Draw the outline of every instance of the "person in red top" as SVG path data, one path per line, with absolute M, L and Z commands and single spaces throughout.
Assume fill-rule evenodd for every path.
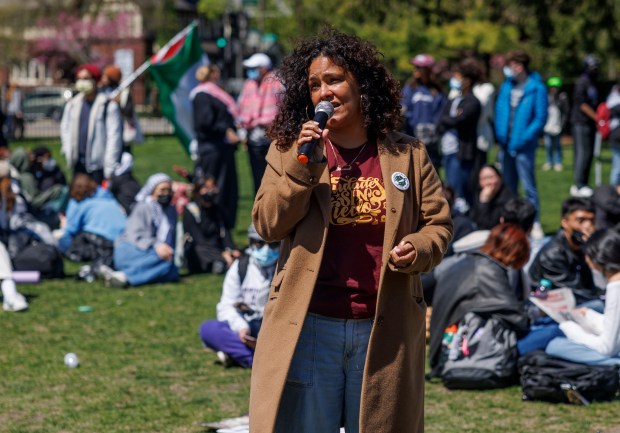
M 423 432 L 425 307 L 419 273 L 429 271 L 440 262 L 453 232 L 450 210 L 442 192 L 441 183 L 421 141 L 398 132 L 401 117 L 399 84 L 380 62 L 377 49 L 367 42 L 329 28 L 300 43 L 279 69 L 279 77 L 286 89 L 277 116 L 267 132 L 273 140 L 267 156 L 267 167 L 253 207 L 253 221 L 260 236 L 268 242 L 282 241 L 277 268 L 270 290 L 254 358 L 250 402 L 250 431 L 265 433 L 338 433 L 342 424 L 348 432 Z M 314 107 L 324 100 L 334 106 L 333 114 L 322 131 L 313 119 Z M 297 159 L 299 147 L 313 140 L 318 141 L 306 164 Z

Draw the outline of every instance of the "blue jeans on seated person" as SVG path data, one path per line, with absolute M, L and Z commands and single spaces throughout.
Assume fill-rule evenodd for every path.
M 373 323 L 373 319 L 343 319 L 331 318 L 309 313 L 305 319 L 299 340 L 297 344 L 281 400 L 276 422 L 275 433 L 338 433 L 343 420 L 346 433 L 359 433 L 359 418 L 362 381 L 369 339 Z
M 545 350 L 549 342 L 558 337 L 564 336 L 557 323 L 548 317 L 545 317 L 537 320 L 530 328 L 530 332 L 522 338 L 518 340 L 517 345 L 519 356 L 523 356 L 528 353 L 535 350 Z
M 559 337 L 552 340 L 547 346 L 545 351 L 548 355 L 563 359 L 572 362 L 590 365 L 620 365 L 620 353 L 612 357 L 604 355 L 584 345 L 572 341 L 565 337 Z
M 173 282 L 179 280 L 179 272 L 173 260 L 166 261 L 161 259 L 156 253 L 154 247 L 147 250 L 142 250 L 130 243 L 126 242 L 122 242 L 114 247 L 114 264 L 116 269 L 124 272 L 130 285 L 135 286 L 151 283 Z

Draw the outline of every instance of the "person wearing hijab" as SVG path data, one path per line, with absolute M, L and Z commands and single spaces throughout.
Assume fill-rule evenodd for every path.
M 102 266 L 101 273 L 107 285 L 115 287 L 136 286 L 151 283 L 176 281 L 179 277 L 179 271 L 174 262 L 174 256 L 176 233 L 176 221 L 177 215 L 175 207 L 171 205 L 172 193 L 172 181 L 170 177 L 162 172 L 150 176 L 145 185 L 136 196 L 136 203 L 128 219 L 126 229 L 115 242 L 114 261 L 115 271 L 108 267 Z

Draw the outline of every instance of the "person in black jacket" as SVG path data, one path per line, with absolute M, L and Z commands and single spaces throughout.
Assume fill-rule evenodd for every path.
M 184 249 L 187 268 L 192 273 L 211 273 L 220 274 L 225 272 L 235 259 L 241 256 L 240 251 L 236 248 L 231 236 L 230 230 L 225 226 L 223 211 L 217 203 L 218 189 L 213 178 L 209 177 L 203 182 L 199 180 L 194 184 L 194 199 L 185 208 L 183 214 L 184 240 Z
M 443 157 L 442 163 L 445 169 L 447 183 L 456 193 L 456 203 L 457 210 L 462 206 L 459 202 L 463 200 L 470 204 L 472 200 L 472 192 L 470 183 L 471 171 L 473 167 L 477 141 L 477 124 L 481 109 L 480 101 L 472 94 L 472 89 L 482 75 L 478 63 L 469 58 L 459 64 L 450 81 L 451 88 L 461 93 L 446 105 L 438 121 L 438 131 L 441 136 L 441 149 Z
M 595 229 L 595 207 L 589 199 L 581 198 L 569 198 L 563 202 L 562 207 L 561 229 L 552 240 L 547 243 L 540 251 L 534 260 L 530 268 L 529 273 L 532 283 L 536 284 L 543 278 L 552 282 L 554 288 L 569 287 L 573 292 L 578 305 L 588 301 L 597 301 L 595 307 L 602 311 L 602 304 L 598 295 L 598 291 L 594 284 L 591 271 L 587 264 L 581 247 L 593 233 Z
M 489 165 L 484 165 L 481 169 L 478 176 L 479 182 L 479 189 L 474 198 L 469 214 L 470 218 L 476 223 L 479 229 L 484 230 L 489 230 L 499 223 L 505 204 L 512 199 L 517 197 L 512 190 L 505 184 L 499 171 L 495 166 Z
M 431 335 L 429 353 L 430 366 L 434 368 L 438 365 L 441 351 L 441 344 L 445 328 L 460 321 L 469 312 L 474 312 L 486 318 L 494 317 L 501 320 L 502 324 L 518 333 L 525 333 L 528 329 L 528 319 L 522 302 L 517 299 L 509 278 L 510 269 L 520 270 L 529 259 L 529 244 L 525 232 L 515 224 L 500 224 L 493 228 L 488 239 L 480 250 L 456 256 L 447 265 L 441 264 L 436 268 L 437 283 L 433 301 L 433 310 L 431 320 Z
M 193 106 L 194 127 L 196 134 L 198 159 L 195 173 L 198 178 L 214 177 L 220 193 L 216 202 L 225 210 L 224 217 L 224 222 L 227 228 L 231 229 L 235 226 L 238 197 L 238 188 L 235 158 L 236 145 L 239 141 L 235 128 L 234 115 L 236 109 L 234 99 L 216 84 L 219 80 L 220 74 L 219 69 L 214 65 L 200 67 L 197 71 L 196 78 L 201 82 L 190 94 Z

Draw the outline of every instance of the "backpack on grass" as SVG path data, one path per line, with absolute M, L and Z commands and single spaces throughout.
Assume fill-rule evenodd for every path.
M 493 389 L 509 386 L 517 382 L 517 339 L 516 332 L 507 328 L 497 319 L 493 317 L 486 319 L 474 313 L 467 313 L 459 323 L 449 345 L 444 345 L 438 373 L 445 387 L 449 389 Z
M 586 405 L 593 400 L 608 401 L 614 399 L 620 388 L 619 383 L 618 366 L 587 365 L 574 363 L 550 356 L 543 351 L 535 351 L 527 354 L 519 360 L 520 380 L 523 392 L 523 401 L 534 401 L 539 400 L 553 402 L 570 403 Z

